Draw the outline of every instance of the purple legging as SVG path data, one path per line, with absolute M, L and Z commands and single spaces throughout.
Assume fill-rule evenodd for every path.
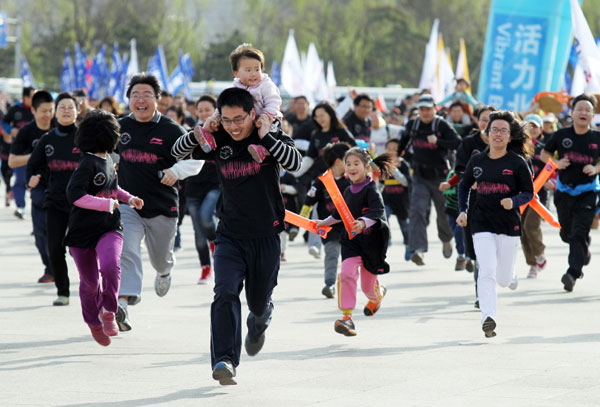
M 103 306 L 106 311 L 116 312 L 118 307 L 118 294 L 121 276 L 120 259 L 123 242 L 122 235 L 114 230 L 101 236 L 95 248 L 86 248 L 86 249 L 71 247 L 70 251 L 79 272 L 80 280 L 79 292 L 82 309 L 83 319 L 90 326 L 100 326 L 99 313 Z M 100 274 L 102 278 L 102 290 L 100 286 Z

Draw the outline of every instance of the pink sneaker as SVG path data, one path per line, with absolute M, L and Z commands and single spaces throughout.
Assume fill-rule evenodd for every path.
M 102 326 L 89 326 L 92 335 L 96 342 L 102 346 L 108 346 L 111 344 L 111 340 L 109 336 L 104 333 L 103 328 Z
M 203 285 L 208 283 L 211 272 L 211 267 L 210 265 L 206 265 L 201 267 L 201 276 L 196 284 Z
M 194 128 L 194 135 L 203 151 L 207 153 L 216 149 L 216 144 L 213 135 L 205 130 L 199 125 Z
M 100 311 L 99 318 L 102 324 L 102 328 L 104 333 L 109 336 L 114 336 L 118 335 L 119 330 L 116 321 L 115 317 L 115 313 L 107 311 L 104 308 Z
M 268 150 L 264 147 L 260 145 L 252 144 L 248 146 L 248 150 L 249 152 L 252 156 L 255 161 L 261 164 L 264 160 L 269 154 Z

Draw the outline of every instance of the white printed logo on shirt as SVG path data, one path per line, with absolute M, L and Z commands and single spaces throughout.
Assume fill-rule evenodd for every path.
M 120 140 L 121 144 L 127 144 L 131 141 L 131 137 L 129 133 L 123 133 L 121 136 Z
M 482 174 L 483 173 L 483 169 L 480 167 L 474 167 L 473 170 L 473 175 L 475 178 L 479 178 Z
M 53 155 L 54 153 L 54 148 L 53 146 L 48 144 L 45 148 L 45 155 L 48 156 L 48 157 Z
M 106 176 L 104 173 L 100 172 L 94 176 L 93 182 L 95 186 L 102 186 L 106 181 Z
M 573 141 L 569 138 L 565 138 L 564 140 L 563 138 L 562 144 L 564 148 L 571 148 L 573 145 Z
M 311 197 L 315 197 L 316 195 L 316 187 L 314 186 L 312 186 L 309 191 L 308 190 L 307 196 Z

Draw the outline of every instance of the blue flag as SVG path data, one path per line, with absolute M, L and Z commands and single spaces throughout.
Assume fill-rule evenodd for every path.
M 60 78 L 62 92 L 72 92 L 75 88 L 75 81 L 74 68 L 68 47 L 65 51 Z
M 7 13 L 4 11 L 0 11 L 0 48 L 4 48 L 7 47 Z
M 168 74 L 166 61 L 163 50 L 162 45 L 158 45 L 157 49 L 153 57 L 150 58 L 148 64 L 148 73 L 152 74 L 158 78 L 161 88 L 166 89 L 168 84 Z
M 128 54 L 124 53 L 122 60 L 121 74 L 120 72 L 119 80 L 114 96 L 118 103 L 126 103 L 126 96 L 127 76 L 127 72 L 129 64 L 128 59 Z
M 106 52 L 106 45 L 102 45 L 93 62 L 91 69 L 91 85 L 89 91 L 89 97 L 92 99 L 100 99 L 101 95 L 101 91 L 105 84 L 107 76 L 108 71 L 108 67 L 105 56 Z
M 191 56 L 187 53 L 182 55 L 180 50 L 180 63 L 185 78 L 184 85 L 184 96 L 188 99 L 192 99 L 192 94 L 190 84 L 192 80 L 194 73 L 193 65 L 191 60 Z
M 107 88 L 107 95 L 111 96 L 115 96 L 120 85 L 121 74 L 123 67 L 122 61 L 119 52 L 118 47 L 118 43 L 115 42 L 113 48 L 112 59 L 112 63 L 109 74 L 109 78 Z
M 277 87 L 279 87 L 281 83 L 281 74 L 279 64 L 274 60 L 272 64 L 270 78 L 271 76 L 271 79 Z
M 189 88 L 188 79 L 186 75 L 186 69 L 188 74 L 190 73 L 189 70 L 191 65 L 191 61 L 187 62 L 183 61 L 183 55 L 180 50 L 179 57 L 179 62 L 169 78 L 168 87 L 169 91 L 175 95 L 183 89 L 185 94 L 186 92 L 185 87 Z M 188 64 L 187 66 L 183 64 Z M 193 67 L 192 70 L 193 75 Z
M 75 85 L 77 89 L 84 88 L 86 87 L 86 55 L 84 50 L 80 48 L 79 43 L 75 42 L 75 52 L 74 56 L 75 60 Z
M 23 55 L 21 63 L 21 71 L 22 83 L 23 87 L 31 86 L 32 87 L 36 87 L 34 79 L 27 61 L 25 57 Z

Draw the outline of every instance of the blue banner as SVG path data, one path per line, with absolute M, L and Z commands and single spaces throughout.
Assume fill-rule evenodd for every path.
M 478 98 L 481 102 L 505 109 L 520 111 L 527 110 L 532 102 L 536 93 L 543 91 L 559 91 L 564 82 L 564 74 L 569 56 L 571 36 L 571 21 L 569 0 L 524 1 L 520 0 L 493 0 L 489 17 L 481 73 L 479 77 Z
M 106 59 L 106 45 L 102 45 L 93 62 L 91 69 L 91 73 L 92 79 L 89 94 L 90 99 L 95 99 L 97 100 L 101 98 L 101 89 L 104 88 L 108 75 L 108 65 Z
M 65 51 L 60 78 L 62 92 L 71 92 L 75 90 L 75 85 L 74 70 L 73 65 L 68 47 Z
M 159 81 L 161 88 L 166 89 L 168 83 L 167 72 L 167 66 L 166 61 L 163 50 L 161 45 L 158 45 L 157 49 L 153 57 L 149 59 L 147 71 L 157 77 Z
M 0 48 L 4 48 L 7 47 L 7 13 L 4 11 L 0 11 Z
M 107 90 L 107 95 L 112 96 L 116 95 L 117 91 L 120 87 L 121 76 L 123 65 L 120 54 L 119 55 L 118 43 L 115 42 L 113 48 L 112 60 L 112 64 L 110 69 Z
M 86 55 L 84 50 L 80 48 L 80 44 L 76 42 L 74 47 L 75 51 L 74 57 L 75 59 L 75 85 L 77 89 L 86 88 Z
M 23 87 L 29 87 L 27 86 L 36 87 L 35 82 L 28 63 L 25 57 L 23 55 L 21 62 L 21 71 L 22 83 Z

